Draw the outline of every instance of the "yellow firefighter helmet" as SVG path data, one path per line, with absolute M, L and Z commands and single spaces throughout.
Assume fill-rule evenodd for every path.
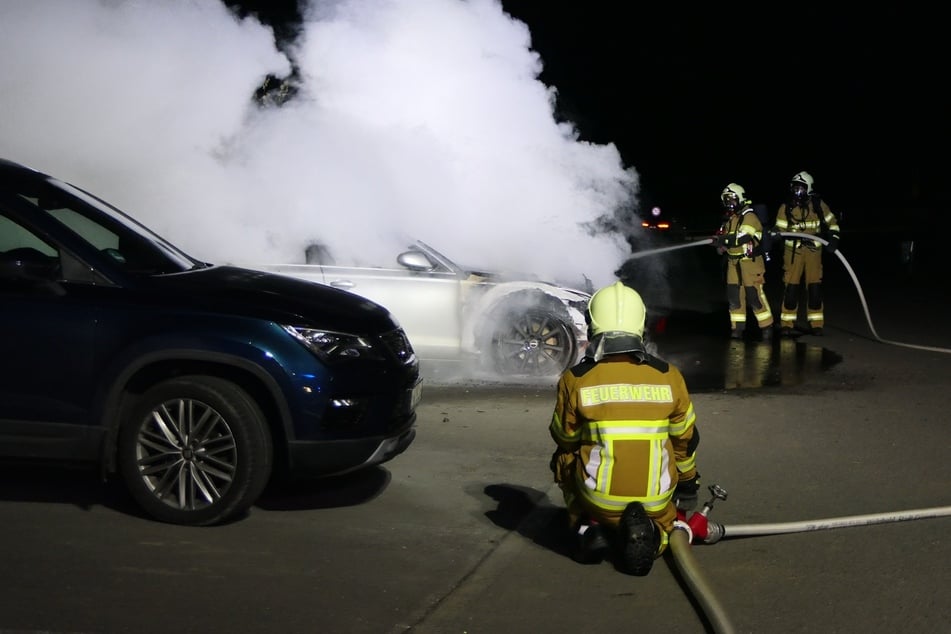
M 814 180 L 808 172 L 802 171 L 793 176 L 790 181 L 790 192 L 792 193 L 795 203 L 801 205 L 809 196 L 813 194 L 813 188 Z
M 593 347 L 594 353 L 590 355 L 599 360 L 605 355 L 632 352 L 644 352 L 643 338 L 646 316 L 646 307 L 640 295 L 633 289 L 618 281 L 596 291 L 589 301 L 588 316 L 590 331 L 590 343 Z
M 735 211 L 741 207 L 746 200 L 746 193 L 743 187 L 736 183 L 730 183 L 721 191 L 721 201 L 725 207 L 731 211 Z
M 790 183 L 792 185 L 800 184 L 806 186 L 806 193 L 811 194 L 813 191 L 814 179 L 807 171 L 800 171 L 791 178 Z

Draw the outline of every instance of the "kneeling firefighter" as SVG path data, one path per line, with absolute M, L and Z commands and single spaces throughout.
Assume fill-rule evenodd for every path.
M 644 302 L 637 292 L 619 282 L 596 291 L 588 305 L 589 344 L 585 358 L 560 376 L 557 387 L 556 403 L 549 430 L 557 446 L 550 462 L 555 481 L 562 490 L 576 541 L 574 558 L 581 563 L 598 563 L 610 554 L 613 540 L 618 570 L 641 577 L 650 573 L 654 559 L 664 552 L 679 509 L 690 510 L 696 506 L 699 477 L 695 465 L 700 432 L 696 429 L 694 409 L 682 374 L 676 367 L 647 353 L 643 339 L 646 313 Z

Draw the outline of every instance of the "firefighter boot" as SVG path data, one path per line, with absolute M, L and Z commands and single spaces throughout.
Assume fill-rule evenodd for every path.
M 584 564 L 597 564 L 603 561 L 609 550 L 609 545 L 603 529 L 600 525 L 594 522 L 587 523 L 583 522 L 577 527 L 575 549 L 572 557 L 576 562 Z
M 619 523 L 619 535 L 621 540 L 618 567 L 622 572 L 636 576 L 646 576 L 650 571 L 657 553 L 660 540 L 657 528 L 640 503 L 632 502 L 625 508 Z

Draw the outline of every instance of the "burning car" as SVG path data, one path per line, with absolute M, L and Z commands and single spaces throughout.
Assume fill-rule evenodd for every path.
M 307 264 L 275 264 L 254 266 L 267 271 L 318 282 L 349 291 L 387 307 L 405 330 L 424 368 L 439 363 L 477 362 L 478 369 L 506 378 L 555 376 L 581 359 L 587 343 L 585 312 L 591 293 L 546 282 L 481 271 L 461 266 L 424 242 L 418 241 L 396 256 L 396 266 L 389 268 L 342 266 L 327 262 L 326 251 L 317 245 L 308 249 Z

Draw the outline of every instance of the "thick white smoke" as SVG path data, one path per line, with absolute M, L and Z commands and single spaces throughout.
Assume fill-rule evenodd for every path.
M 505 14 L 497 0 L 356 0 L 316 2 L 307 10 L 301 37 L 289 51 L 300 72 L 301 90 L 283 106 L 260 107 L 251 97 L 268 75 L 287 77 L 293 61 L 277 49 L 271 30 L 252 18 L 239 20 L 218 0 L 5 0 L 0 6 L 0 155 L 51 173 L 97 193 L 200 258 L 222 262 L 302 262 L 307 244 L 323 242 L 338 262 L 391 266 L 397 251 L 418 237 L 462 263 L 493 269 L 528 271 L 547 279 L 609 283 L 630 250 L 620 233 L 591 235 L 590 225 L 633 203 L 638 184 L 636 171 L 624 167 L 615 146 L 581 142 L 571 124 L 555 122 L 553 91 L 538 80 L 543 61 L 531 49 L 529 28 Z

